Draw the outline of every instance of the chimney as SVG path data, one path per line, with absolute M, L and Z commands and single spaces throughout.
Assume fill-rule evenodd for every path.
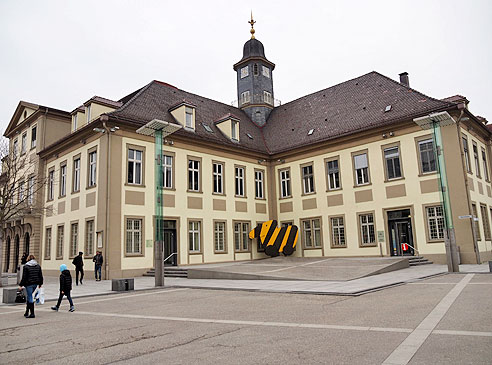
M 400 83 L 408 87 L 410 86 L 409 83 L 409 81 L 408 72 L 404 72 L 399 74 L 400 78 Z

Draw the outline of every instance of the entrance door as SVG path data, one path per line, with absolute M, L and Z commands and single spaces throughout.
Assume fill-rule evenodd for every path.
M 164 266 L 177 266 L 177 240 L 176 225 L 176 221 L 166 220 L 164 222 L 164 233 L 163 237 L 164 249 L 164 258 L 168 257 L 174 253 L 174 255 L 164 262 Z
M 11 241 L 10 237 L 11 236 L 7 237 L 6 258 L 5 272 L 9 272 L 10 264 L 10 259 L 11 245 Z
M 25 252 L 28 254 L 30 254 L 30 237 L 29 233 L 26 233 L 25 236 Z
M 19 263 L 20 249 L 20 239 L 18 235 L 16 235 L 15 238 L 15 251 L 14 260 L 15 258 L 14 265 L 14 272 L 17 272 Z
M 389 228 L 391 243 L 391 256 L 413 256 L 414 254 L 413 243 L 411 229 L 411 219 L 406 219 L 404 220 L 395 220 L 389 221 Z

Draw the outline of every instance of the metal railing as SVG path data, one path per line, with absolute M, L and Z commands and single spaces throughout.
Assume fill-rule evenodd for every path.
M 171 254 L 166 258 L 162 261 L 165 262 L 173 256 L 178 254 L 177 253 L 173 253 Z

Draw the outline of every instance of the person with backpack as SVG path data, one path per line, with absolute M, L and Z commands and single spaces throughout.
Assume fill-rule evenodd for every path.
M 43 278 L 42 271 L 40 266 L 37 262 L 34 255 L 29 255 L 26 263 L 23 268 L 23 273 L 21 281 L 19 285 L 19 290 L 21 290 L 24 286 L 27 294 L 26 299 L 26 310 L 23 317 L 30 318 L 35 318 L 34 309 L 34 303 L 32 294 L 35 290 L 37 286 L 41 288 L 43 284 Z
M 73 259 L 72 263 L 75 267 L 76 275 L 76 284 L 78 287 L 79 279 L 79 272 L 80 274 L 80 283 L 82 286 L 83 282 L 84 272 L 83 267 L 84 263 L 83 262 L 83 256 L 82 258 L 83 252 L 79 252 L 78 256 L 77 256 Z
M 52 310 L 57 311 L 59 308 L 64 295 L 66 296 L 70 304 L 69 312 L 73 312 L 75 310 L 71 296 L 72 284 L 72 278 L 70 272 L 65 264 L 60 264 L 60 270 L 61 272 L 59 281 L 60 285 L 59 289 L 60 291 L 59 297 L 56 306 L 51 307 Z

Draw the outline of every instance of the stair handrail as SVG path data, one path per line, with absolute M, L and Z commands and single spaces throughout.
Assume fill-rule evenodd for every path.
M 416 252 L 417 252 L 417 256 L 420 256 L 418 249 L 417 249 L 411 245 L 407 243 L 407 245 L 413 249 L 415 253 Z
M 163 262 L 165 262 L 173 256 L 178 254 L 175 252 L 171 254 L 169 256 L 163 260 Z

